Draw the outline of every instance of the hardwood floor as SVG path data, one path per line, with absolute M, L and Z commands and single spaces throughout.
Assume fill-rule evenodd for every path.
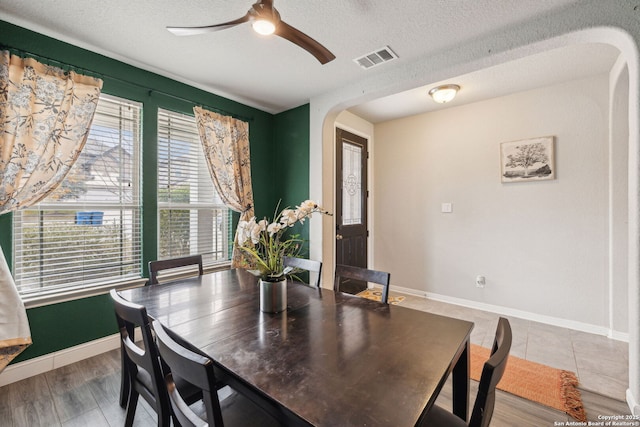
M 104 426 L 123 426 L 125 412 L 118 404 L 120 381 L 119 349 L 112 351 L 45 373 L 0 388 L 0 427 Z M 580 388 L 589 421 L 598 421 L 598 415 L 620 415 L 630 413 L 620 394 L 626 389 L 624 373 L 620 371 L 626 360 L 625 343 L 615 342 L 602 337 L 527 322 L 511 318 L 514 331 L 513 354 L 551 365 L 571 365 L 578 374 L 581 384 L 586 377 L 588 388 Z M 491 427 L 539 427 L 559 425 L 554 423 L 573 421 L 566 414 L 499 391 Z M 497 315 L 434 302 L 415 297 L 408 297 L 403 304 L 416 309 L 447 313 L 452 316 L 473 320 L 476 324 L 472 338 L 473 343 L 482 344 L 491 341 Z M 156 426 L 155 412 L 140 398 L 134 426 Z M 451 410 L 451 385 L 447 383 L 436 403 Z M 571 356 L 558 355 L 557 342 L 571 349 Z M 470 404 L 474 401 L 478 383 L 471 381 Z M 604 372 L 593 372 L 603 365 Z

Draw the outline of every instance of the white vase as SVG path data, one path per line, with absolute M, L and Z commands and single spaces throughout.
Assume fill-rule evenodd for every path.
M 268 313 L 278 313 L 286 310 L 287 304 L 287 283 L 285 278 L 278 281 L 266 281 L 261 279 L 259 280 L 260 292 L 260 311 Z

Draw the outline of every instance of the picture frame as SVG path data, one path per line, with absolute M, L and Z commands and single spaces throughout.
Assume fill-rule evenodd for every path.
M 513 141 L 501 143 L 500 148 L 501 174 L 502 183 L 521 182 L 528 182 L 555 179 L 556 175 L 555 164 L 555 158 L 554 136 L 545 136 L 521 140 Z

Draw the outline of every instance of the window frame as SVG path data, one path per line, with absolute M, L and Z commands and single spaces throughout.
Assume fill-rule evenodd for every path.
M 75 202 L 47 201 L 46 198 L 33 206 L 13 213 L 11 222 L 12 238 L 12 269 L 20 297 L 28 308 L 81 298 L 106 292 L 110 289 L 138 286 L 145 283 L 144 272 L 142 268 L 143 247 L 142 222 L 142 194 L 143 190 L 142 183 L 143 120 L 144 104 L 124 97 L 101 93 L 99 99 L 117 103 L 115 108 L 130 106 L 137 109 L 132 119 L 124 118 L 131 125 L 129 129 L 121 127 L 110 128 L 103 124 L 98 125 L 107 129 L 116 129 L 118 137 L 122 138 L 124 133 L 130 131 L 133 146 L 130 177 L 132 192 L 131 201 L 101 202 L 82 200 Z M 78 213 L 84 211 L 97 212 L 119 212 L 120 222 L 116 227 L 123 227 L 126 221 L 122 219 L 123 212 L 130 215 L 129 225 L 133 234 L 131 246 L 133 261 L 121 263 L 119 268 L 137 265 L 137 272 L 111 280 L 100 280 L 94 283 L 89 283 L 85 280 L 69 285 L 42 287 L 37 291 L 22 290 L 20 282 L 23 271 L 19 264 L 27 250 L 24 246 L 22 224 L 23 215 L 30 211 L 41 215 L 57 211 L 75 215 L 75 224 L 79 224 Z M 108 116 L 111 107 L 107 107 L 103 113 L 105 122 L 113 118 Z M 115 119 L 122 120 L 123 115 L 119 112 Z M 115 147 L 122 148 L 122 143 L 120 139 Z M 38 280 L 46 280 L 46 276 L 40 275 Z M 120 192 L 123 187 L 121 181 L 118 187 Z M 121 242 L 129 242 L 120 236 Z M 91 126 L 96 125 L 95 116 Z M 96 112 L 97 118 L 100 113 L 98 108 Z M 69 236 L 70 243 L 74 236 Z M 83 267 L 79 272 L 86 272 Z M 104 183 L 110 179 L 106 176 Z M 38 258 L 42 263 L 42 255 Z M 96 138 L 101 137 L 98 132 Z M 112 191 L 110 187 L 105 191 Z
M 232 211 L 223 203 L 218 194 L 210 174 L 205 156 L 202 148 L 194 115 L 158 106 L 157 111 L 157 184 L 156 188 L 157 200 L 157 244 L 156 259 L 165 259 L 198 254 L 203 255 L 203 266 L 206 272 L 229 267 L 231 262 L 233 220 Z M 214 201 L 209 202 L 201 201 L 177 202 L 173 201 L 165 202 L 161 200 L 161 188 L 162 182 L 169 182 L 171 171 L 163 172 L 163 166 L 160 158 L 163 152 L 169 157 L 170 144 L 168 140 L 171 136 L 171 132 L 163 132 L 164 126 L 170 126 L 171 117 L 180 121 L 177 127 L 178 134 L 190 136 L 191 141 L 180 141 L 183 143 L 187 142 L 191 148 L 197 144 L 197 176 L 196 181 L 202 184 L 200 180 L 205 179 L 207 185 L 211 186 Z M 208 252 L 190 250 L 190 253 L 182 253 L 162 257 L 161 253 L 163 244 L 162 211 L 180 211 L 189 210 L 191 214 L 211 210 L 215 213 L 218 210 L 223 218 L 223 229 L 219 234 L 221 247 L 215 250 L 216 238 L 211 242 L 212 250 Z M 193 125 L 192 129 L 185 128 L 186 121 Z M 221 253 L 223 258 L 216 258 L 214 253 Z M 160 124 L 162 120 L 169 123 Z

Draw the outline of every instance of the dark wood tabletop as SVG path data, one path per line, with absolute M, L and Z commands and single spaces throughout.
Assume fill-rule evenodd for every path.
M 414 426 L 433 404 L 449 375 L 453 372 L 454 412 L 466 420 L 469 395 L 469 338 L 474 323 L 393 305 L 388 305 L 351 295 L 315 289 L 292 282 L 288 284 L 288 308 L 284 313 L 270 314 L 260 312 L 257 278 L 243 270 L 227 270 L 174 282 L 122 291 L 122 296 L 134 302 L 145 305 L 149 314 L 208 355 L 224 370 L 282 409 L 286 422 L 292 424 L 326 426 Z

